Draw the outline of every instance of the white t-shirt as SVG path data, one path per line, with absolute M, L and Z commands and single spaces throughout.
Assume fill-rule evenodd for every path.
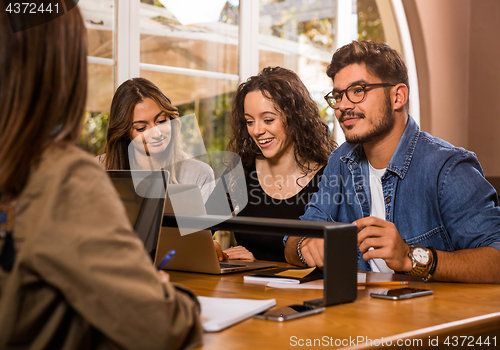
M 370 215 L 381 219 L 386 220 L 385 215 L 385 208 L 383 191 L 382 186 L 381 178 L 384 174 L 386 169 L 377 169 L 373 168 L 371 164 L 369 164 L 370 187 L 371 197 L 371 202 Z M 370 259 L 369 262 L 373 272 L 379 272 L 394 273 L 394 271 L 388 267 L 383 259 Z

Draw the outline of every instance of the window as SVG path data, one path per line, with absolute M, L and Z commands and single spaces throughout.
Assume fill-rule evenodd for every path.
M 412 105 L 417 111 L 409 111 L 418 121 L 418 92 L 411 49 L 401 0 L 258 0 L 191 0 L 187 1 L 167 0 L 88 0 L 79 2 L 88 29 L 89 45 L 89 90 L 87 106 L 88 121 L 83 134 L 87 139 L 87 149 L 93 152 L 99 151 L 103 141 L 106 119 L 114 90 L 122 81 L 140 75 L 154 82 L 172 101 L 178 108 L 181 116 L 195 113 L 207 151 L 226 150 L 229 134 L 229 119 L 232 97 L 239 83 L 266 66 L 283 66 L 297 72 L 317 102 L 324 119 L 329 125 L 339 143 L 343 142 L 343 134 L 322 97 L 331 90 L 331 82 L 325 72 L 335 48 L 357 39 L 384 41 L 402 52 L 408 64 L 412 89 Z
M 229 117 L 232 95 L 239 83 L 238 67 L 239 1 L 191 1 L 163 0 L 162 2 L 146 0 L 141 0 L 140 15 L 140 75 L 152 81 L 171 99 L 172 103 L 178 107 L 180 116 L 192 114 L 196 115 L 205 146 L 208 151 L 225 150 L 229 139 Z M 190 148 L 189 140 L 187 140 L 188 152 L 197 156 L 206 152 L 204 150 Z M 183 129 L 189 127 L 195 128 L 197 125 L 183 125 Z M 211 164 L 216 170 L 223 165 Z
M 85 122 L 82 132 L 81 145 L 91 153 L 98 154 L 102 149 L 104 144 L 110 105 L 115 88 L 115 42 L 114 38 L 115 28 L 115 0 L 85 0 L 78 3 L 87 28 L 88 44 L 88 85 L 86 111 Z

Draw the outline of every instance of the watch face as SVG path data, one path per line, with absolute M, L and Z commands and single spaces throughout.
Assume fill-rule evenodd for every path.
M 416 261 L 417 261 L 421 264 L 426 264 L 428 263 L 430 258 L 429 255 L 429 251 L 426 249 L 419 247 L 415 247 L 413 250 L 412 254 Z

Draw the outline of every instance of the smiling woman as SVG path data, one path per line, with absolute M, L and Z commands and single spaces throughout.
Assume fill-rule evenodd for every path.
M 168 170 L 170 174 L 170 183 L 194 184 L 200 187 L 205 202 L 214 188 L 215 181 L 212 169 L 206 164 L 190 156 L 184 149 L 180 131 L 181 123 L 177 109 L 165 95 L 149 80 L 142 78 L 135 78 L 126 81 L 118 88 L 112 100 L 107 137 L 104 153 L 98 157 L 99 162 L 104 165 L 107 170 Z
M 293 71 L 279 67 L 267 67 L 258 75 L 250 78 L 239 86 L 233 100 L 231 119 L 232 138 L 228 148 L 240 156 L 245 171 L 248 197 L 248 203 L 244 208 L 240 208 L 239 216 L 297 219 L 302 215 L 311 195 L 315 192 L 329 155 L 336 145 L 327 126 L 321 119 L 318 108 L 302 81 Z M 253 259 L 279 261 L 285 261 L 283 237 L 258 234 L 234 233 L 239 246 L 224 250 L 230 259 Z
M 165 114 L 151 98 L 145 98 L 143 102 L 137 104 L 134 109 L 132 129 L 129 132 L 129 137 L 132 141 L 133 146 L 140 151 L 144 150 L 148 156 L 155 156 L 157 157 L 166 150 L 171 140 L 171 117 Z

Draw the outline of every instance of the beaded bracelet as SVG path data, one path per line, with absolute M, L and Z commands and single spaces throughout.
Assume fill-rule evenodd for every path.
M 310 266 L 307 263 L 307 262 L 303 256 L 301 251 L 301 247 L 300 247 L 302 242 L 306 239 L 306 237 L 302 237 L 298 242 L 297 247 L 297 254 L 300 260 L 305 266 Z

